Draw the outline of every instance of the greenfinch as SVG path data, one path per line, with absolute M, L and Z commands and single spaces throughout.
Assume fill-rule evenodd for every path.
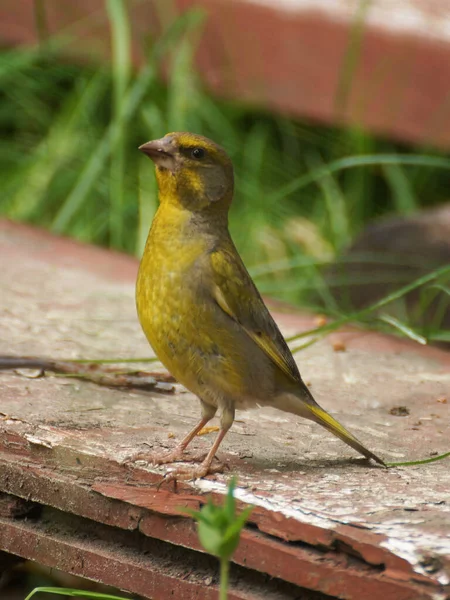
M 137 312 L 143 331 L 159 359 L 176 379 L 201 400 L 201 420 L 171 452 L 150 457 L 153 463 L 160 464 L 183 461 L 183 452 L 195 436 L 215 415 L 218 408 L 221 413 L 220 430 L 210 450 L 202 462 L 192 465 L 180 465 L 173 476 L 178 479 L 200 478 L 213 471 L 212 462 L 221 442 L 234 421 L 236 409 L 269 406 L 309 419 L 319 424 L 366 457 L 384 466 L 383 461 L 370 451 L 317 403 L 304 383 L 287 344 L 270 314 L 243 263 L 229 234 L 228 215 L 233 196 L 234 180 L 232 162 L 223 148 L 203 136 L 184 132 L 177 132 L 144 144 L 138 148 L 154 161 L 159 192 L 159 207 L 152 223 L 139 269 L 136 290 Z

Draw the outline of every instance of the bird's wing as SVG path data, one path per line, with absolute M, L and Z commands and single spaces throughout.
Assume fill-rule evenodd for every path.
M 270 314 L 252 280 L 235 249 L 221 249 L 213 251 L 210 255 L 213 274 L 213 298 L 224 312 L 242 327 L 245 332 L 288 377 L 297 382 L 302 382 L 298 368 L 287 344 Z
M 214 250 L 210 255 L 213 274 L 213 298 L 222 310 L 237 323 L 241 326 L 243 330 L 290 379 L 298 384 L 303 391 L 302 402 L 298 402 L 297 406 L 302 406 L 301 412 L 296 411 L 293 403 L 287 410 L 301 416 L 306 416 L 324 427 L 363 455 L 374 460 L 380 464 L 386 466 L 382 460 L 371 452 L 338 422 L 316 403 L 302 379 L 292 355 L 283 337 L 277 327 L 244 266 L 234 248 Z M 305 408 L 310 410 L 309 417 L 305 412 Z

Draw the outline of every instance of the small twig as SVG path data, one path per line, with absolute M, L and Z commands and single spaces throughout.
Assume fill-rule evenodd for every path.
M 81 363 L 77 361 L 57 360 L 38 357 L 0 356 L 0 370 L 17 369 L 40 369 L 43 375 L 48 372 L 66 375 L 89 381 L 102 386 L 117 388 L 137 389 L 147 391 L 155 391 L 163 393 L 173 393 L 175 379 L 169 374 L 155 372 L 135 371 L 119 371 L 113 367 L 107 367 L 94 363 Z

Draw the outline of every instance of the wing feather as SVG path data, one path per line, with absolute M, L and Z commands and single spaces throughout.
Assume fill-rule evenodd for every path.
M 272 361 L 280 369 L 290 378 L 297 382 L 301 382 L 300 373 L 288 346 L 262 299 L 245 267 L 234 249 L 222 249 L 213 251 L 210 255 L 214 281 L 213 296 L 220 308 L 231 318 L 242 327 L 245 332 Z

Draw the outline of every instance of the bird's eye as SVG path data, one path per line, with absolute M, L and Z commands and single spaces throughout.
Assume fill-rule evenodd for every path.
M 205 155 L 205 151 L 204 149 L 199 147 L 196 147 L 191 150 L 191 156 L 196 159 L 202 159 Z

